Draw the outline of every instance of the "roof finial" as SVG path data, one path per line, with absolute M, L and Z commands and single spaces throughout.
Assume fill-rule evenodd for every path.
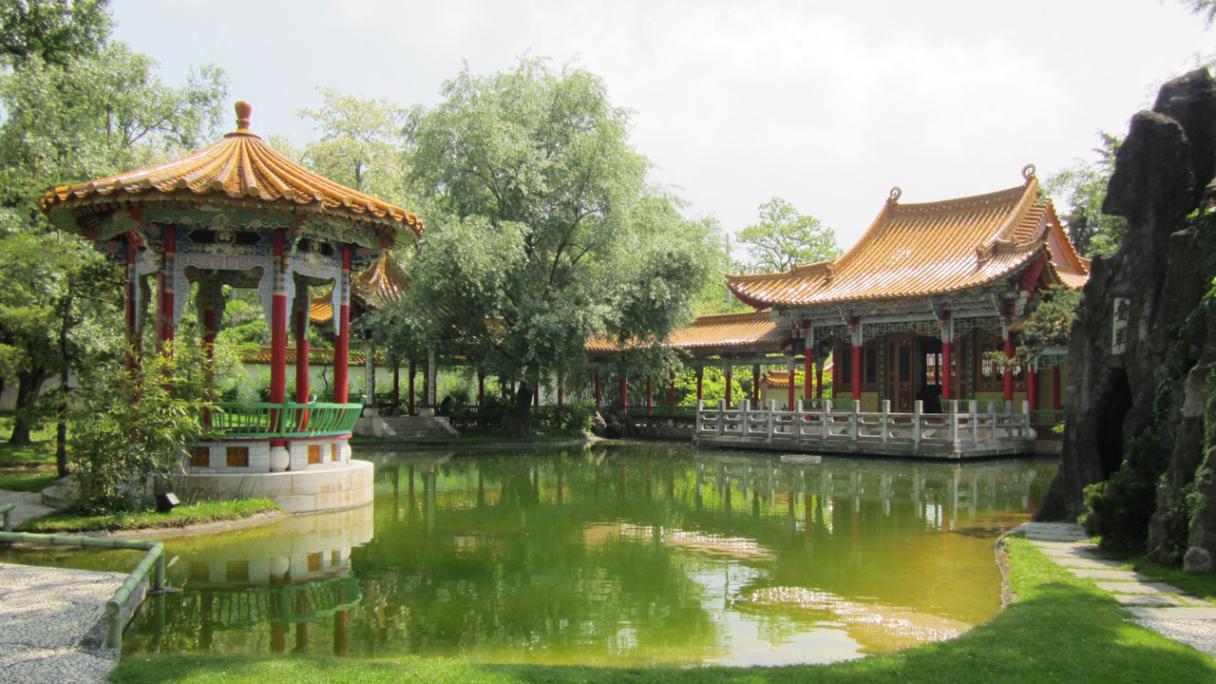
M 900 187 L 896 186 L 891 188 L 888 199 L 888 203 L 897 203 L 902 194 L 902 191 Z
M 238 130 L 246 130 L 249 128 L 252 106 L 247 100 L 240 100 L 235 103 L 235 108 L 237 120 L 237 126 Z
M 1024 166 L 1022 170 L 1022 174 L 1024 178 L 1028 183 L 1036 177 L 1036 168 L 1033 163 L 1029 163 Z

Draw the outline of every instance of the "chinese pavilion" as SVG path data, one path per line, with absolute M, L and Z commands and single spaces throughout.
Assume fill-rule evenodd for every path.
M 763 317 L 772 328 L 742 337 L 725 334 L 700 343 L 714 350 L 728 372 L 734 358 L 756 356 L 756 344 L 780 331 L 781 339 L 768 350 L 786 356 L 785 406 L 726 405 L 702 412 L 697 437 L 711 443 L 750 443 L 755 421 L 764 423 L 757 439 L 783 447 L 802 445 L 830 451 L 835 443 L 850 452 L 959 456 L 1025 453 L 1033 447 L 1032 414 L 1049 401 L 1054 412 L 1060 409 L 1062 351 L 1036 359 L 1028 368 L 996 367 L 989 351 L 1012 357 L 1017 330 L 1046 287 L 1062 285 L 1079 290 L 1089 277 L 1089 262 L 1074 251 L 1049 199 L 1042 197 L 1033 166 L 1025 167 L 1023 184 L 993 193 L 929 203 L 900 204 L 900 188 L 894 188 L 869 229 L 854 247 L 838 259 L 799 266 L 787 272 L 728 276 L 730 291 L 757 312 L 737 316 Z M 820 377 L 829 358 L 833 369 L 831 397 L 822 397 L 822 383 L 803 382 L 802 402 L 797 395 L 798 378 Z M 1050 387 L 1039 382 L 1040 371 L 1051 368 Z M 761 386 L 757 362 L 753 387 Z M 795 372 L 801 355 L 804 373 Z M 691 329 L 705 326 L 702 318 Z
M 290 512 L 341 508 L 371 502 L 373 472 L 369 463 L 351 459 L 348 438 L 363 405 L 348 402 L 351 271 L 373 265 L 387 248 L 422 235 L 424 226 L 414 214 L 308 171 L 272 149 L 249 129 L 251 106 L 243 101 L 236 103 L 237 129 L 209 146 L 162 165 L 52 189 L 40 201 L 53 224 L 88 236 L 99 248 L 125 264 L 124 322 L 131 349 L 138 351 L 150 302 L 155 304 L 153 324 L 158 347 L 168 347 L 192 293 L 204 342 L 210 355 L 226 301 L 222 287 L 257 289 L 271 332 L 270 401 L 257 404 L 224 404 L 204 417 L 209 435 L 191 448 L 179 486 L 206 496 L 269 496 Z M 330 404 L 309 401 L 309 352 L 295 355 L 296 384 L 294 402 L 286 394 L 289 327 L 306 351 L 312 288 L 329 286 L 335 339 L 333 355 L 334 397 Z

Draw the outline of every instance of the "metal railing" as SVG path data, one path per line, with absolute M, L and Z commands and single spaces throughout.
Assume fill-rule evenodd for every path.
M 817 445 L 836 443 L 903 444 L 918 449 L 923 445 L 947 447 L 953 450 L 993 447 L 1028 441 L 1033 438 L 1029 408 L 1024 402 L 1022 412 L 1013 412 L 1012 402 L 971 400 L 964 404 L 951 404 L 946 413 L 924 413 L 922 401 L 915 402 L 913 413 L 890 412 L 890 400 L 883 400 L 880 412 L 862 412 L 859 401 L 824 400 L 815 408 L 808 411 L 800 400 L 793 411 L 777 409 L 775 401 L 770 402 L 769 408 L 753 409 L 749 400 L 743 400 L 737 408 L 728 408 L 723 401 L 715 408 L 701 407 L 698 412 L 695 434 L 699 437 L 735 437 L 757 442 L 771 442 L 775 439 Z
M 149 572 L 153 573 L 153 591 L 158 592 L 165 590 L 165 567 L 164 548 L 161 542 L 128 540 L 115 538 L 84 536 L 28 533 L 9 531 L 10 525 L 9 515 L 13 505 L 7 504 L 0 508 L 5 520 L 5 531 L 0 532 L 0 542 L 24 543 L 93 548 L 139 550 L 147 552 L 104 606 L 107 625 L 105 648 L 121 651 L 123 632 L 125 625 L 124 607 L 148 576 Z
M 208 413 L 205 439 L 250 439 L 284 437 L 307 437 L 340 435 L 351 432 L 363 409 L 362 404 L 312 403 L 259 403 L 225 402 L 214 405 L 216 409 Z

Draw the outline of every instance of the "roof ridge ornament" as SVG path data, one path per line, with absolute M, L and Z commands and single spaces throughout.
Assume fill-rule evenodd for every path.
M 897 203 L 902 194 L 902 189 L 898 186 L 893 186 L 889 192 L 888 201 L 889 204 L 893 204 Z
M 1027 163 L 1022 170 L 1022 175 L 1026 182 L 1029 183 L 1036 178 L 1036 166 L 1032 163 Z
M 248 131 L 251 119 L 251 115 L 252 107 L 251 103 L 246 100 L 238 100 L 235 104 L 236 122 L 238 131 Z

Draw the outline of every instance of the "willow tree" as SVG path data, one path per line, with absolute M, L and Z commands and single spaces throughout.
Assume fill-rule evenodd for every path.
M 652 348 L 689 315 L 690 298 L 705 282 L 717 238 L 711 223 L 685 219 L 677 200 L 647 184 L 648 161 L 629 146 L 629 114 L 609 102 L 601 79 L 579 68 L 552 69 L 545 61 L 524 60 L 509 71 L 479 77 L 465 70 L 443 87 L 444 100 L 434 108 L 413 110 L 405 131 L 411 182 L 422 201 L 430 232 L 419 245 L 411 267 L 412 285 L 398 311 L 403 330 L 425 335 L 442 352 L 457 352 L 498 377 L 518 382 L 510 431 L 529 429 L 531 394 L 542 380 L 584 363 L 584 342 L 593 335 L 611 336 L 625 349 Z

